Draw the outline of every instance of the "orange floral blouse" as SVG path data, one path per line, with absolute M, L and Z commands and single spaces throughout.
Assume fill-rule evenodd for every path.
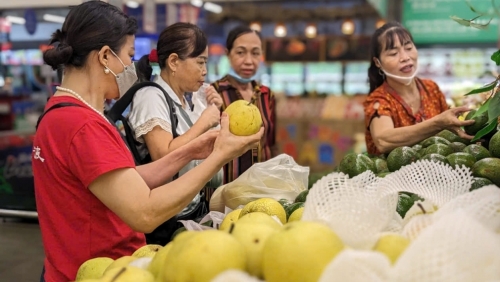
M 377 155 L 380 154 L 374 143 L 370 130 L 370 125 L 373 118 L 381 116 L 388 116 L 392 118 L 395 128 L 414 125 L 425 120 L 433 117 L 448 109 L 444 94 L 440 90 L 436 83 L 430 80 L 416 79 L 421 99 L 421 106 L 419 111 L 414 114 L 409 106 L 395 91 L 391 86 L 386 82 L 369 94 L 364 103 L 365 119 L 365 137 L 368 153 Z M 379 103 L 378 109 L 374 109 L 375 103 Z

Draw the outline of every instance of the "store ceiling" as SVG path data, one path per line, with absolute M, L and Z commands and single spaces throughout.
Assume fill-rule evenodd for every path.
M 329 21 L 337 19 L 354 18 L 375 18 L 379 16 L 374 8 L 365 0 L 282 0 L 209 0 L 220 5 L 224 8 L 221 13 L 208 13 L 208 21 L 214 23 L 220 23 L 232 20 L 247 22 L 257 21 L 262 22 L 276 22 L 309 21 L 313 19 L 316 21 Z M 4 16 L 9 15 L 23 17 L 25 7 L 37 8 L 39 15 L 47 13 L 64 17 L 69 11 L 68 6 L 77 5 L 83 2 L 82 0 L 23 0 L 9 1 L 0 1 L 0 10 L 4 9 Z M 191 0 L 156 0 L 157 3 L 189 3 Z M 144 0 L 136 0 L 136 2 L 144 2 Z
M 16 0 L 12 1 L 6 0 L 0 0 L 0 10 L 5 9 L 30 8 L 56 7 L 66 7 L 79 4 L 83 2 L 82 0 Z M 256 1 L 260 2 L 265 1 L 271 1 L 269 0 L 211 0 L 211 2 L 221 3 L 228 2 L 241 2 Z M 191 0 L 155 0 L 156 3 L 186 3 Z M 135 0 L 135 2 L 141 3 L 145 0 Z
M 222 4 L 223 8 L 222 12 L 218 14 L 209 13 L 209 22 L 223 22 L 229 20 L 238 20 L 246 22 L 256 21 L 265 22 L 311 21 L 313 19 L 316 21 L 352 18 L 365 18 L 378 17 L 378 14 L 371 4 L 364 0 L 325 0 L 293 1 L 286 1 L 247 2 L 243 3 L 229 2 Z

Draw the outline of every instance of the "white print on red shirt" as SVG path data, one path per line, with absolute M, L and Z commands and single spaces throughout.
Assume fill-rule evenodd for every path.
M 39 161 L 44 162 L 44 157 L 43 159 L 40 155 L 41 151 L 41 148 L 37 146 L 36 148 L 35 146 L 33 150 L 34 154 L 33 158 L 36 159 L 41 160 Z

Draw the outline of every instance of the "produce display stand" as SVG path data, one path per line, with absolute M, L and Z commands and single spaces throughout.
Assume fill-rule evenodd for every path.
M 31 159 L 34 131 L 2 131 L 0 134 L 0 216 L 6 216 L 32 218 L 37 218 L 36 205 L 34 190 L 34 186 L 33 173 L 31 163 Z
M 317 98 L 277 99 L 276 111 L 277 115 L 276 130 L 276 146 L 279 153 L 284 153 L 293 157 L 298 164 L 310 167 L 312 173 L 332 172 L 347 153 L 354 151 L 361 153 L 365 144 L 364 136 L 365 132 L 363 107 L 361 102 L 365 97 L 330 96 L 325 98 Z

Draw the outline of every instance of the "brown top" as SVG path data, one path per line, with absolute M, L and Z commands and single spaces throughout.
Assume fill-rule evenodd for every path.
M 368 153 L 373 154 L 380 154 L 374 143 L 369 127 L 373 118 L 381 116 L 387 116 L 391 117 L 395 128 L 414 125 L 423 121 L 431 118 L 449 109 L 444 95 L 440 90 L 436 83 L 430 80 L 426 80 L 416 79 L 418 89 L 420 94 L 421 102 L 420 110 L 415 114 L 407 103 L 403 100 L 387 82 L 385 82 L 368 96 L 364 103 L 365 115 L 365 127 L 366 125 L 365 137 Z M 379 103 L 378 109 L 374 109 L 375 103 Z
M 224 166 L 224 184 L 231 182 L 253 165 L 254 163 L 266 161 L 273 157 L 272 149 L 275 144 L 275 128 L 276 124 L 275 99 L 273 94 L 268 87 L 259 84 L 255 81 L 252 81 L 253 90 L 254 94 L 252 100 L 254 104 L 260 111 L 265 131 L 264 135 L 258 148 L 247 152 L 238 158 L 233 160 Z M 221 94 L 223 102 L 222 110 L 225 110 L 228 105 L 237 100 L 243 99 L 241 94 L 229 81 L 227 75 L 213 84 L 214 88 Z

